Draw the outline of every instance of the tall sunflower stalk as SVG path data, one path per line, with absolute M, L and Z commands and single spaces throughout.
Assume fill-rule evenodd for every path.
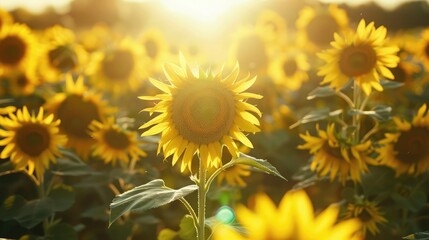
M 155 106 L 143 110 L 151 114 L 155 113 L 159 114 L 144 124 L 140 128 L 145 130 L 141 136 L 161 135 L 158 147 L 157 154 L 162 153 L 165 159 L 171 157 L 173 166 L 180 162 L 180 172 L 190 172 L 195 185 L 190 185 L 178 190 L 167 188 L 162 181 L 158 179 L 117 196 L 111 204 L 111 220 L 115 220 L 127 211 L 135 209 L 143 210 L 162 205 L 175 200 L 180 200 L 188 210 L 193 220 L 199 240 L 206 240 L 206 196 L 212 182 L 223 170 L 236 164 L 250 165 L 277 176 L 282 177 L 268 162 L 241 155 L 236 142 L 250 148 L 254 147 L 244 132 L 254 133 L 259 131 L 259 118 L 261 114 L 258 108 L 246 102 L 250 98 L 260 99 L 262 96 L 244 91 L 252 86 L 256 79 L 247 77 L 239 79 L 239 69 L 237 64 L 225 78 L 222 71 L 215 73 L 198 68 L 196 74 L 181 56 L 180 66 L 172 64 L 165 64 L 164 71 L 168 83 L 153 79 L 149 81 L 163 93 L 152 96 L 141 96 L 140 99 L 145 100 L 156 101 Z M 198 210 L 196 214 L 184 196 L 198 189 Z M 223 166 L 222 159 L 222 153 L 226 149 L 234 158 Z M 194 175 L 192 166 L 194 156 L 199 159 L 198 164 L 198 173 Z M 159 196 L 160 187 L 165 195 L 165 199 L 151 199 L 152 193 L 155 198 L 155 193 Z M 208 168 L 217 169 L 212 174 L 208 175 Z M 132 198 L 136 194 L 141 194 L 143 198 Z M 138 206 L 145 203 L 144 207 Z M 129 208 L 124 204 L 130 204 Z
M 389 68 L 393 68 L 397 66 L 399 58 L 396 54 L 400 49 L 395 46 L 389 46 L 386 40 L 387 31 L 384 25 L 376 28 L 373 22 L 366 24 L 364 20 L 360 20 L 356 32 L 341 36 L 335 32 L 334 40 L 331 44 L 332 48 L 317 54 L 320 58 L 326 62 L 319 70 L 318 75 L 323 76 L 322 84 L 329 84 L 328 88 L 332 96 L 336 95 L 346 101 L 349 109 L 349 118 L 340 118 L 338 114 L 344 111 L 332 111 L 324 117 L 329 118 L 334 122 L 328 123 L 326 131 L 317 126 L 317 136 L 313 136 L 308 133 L 299 135 L 306 142 L 297 148 L 308 150 L 314 157 L 310 168 L 321 176 L 329 176 L 331 181 L 338 177 L 343 186 L 349 178 L 355 183 L 355 193 L 357 193 L 362 174 L 369 172 L 368 165 L 378 165 L 378 161 L 371 156 L 374 146 L 371 137 L 378 129 L 379 121 L 382 116 L 382 112 L 390 110 L 385 108 L 379 109 L 375 108 L 367 110 L 367 104 L 373 89 L 377 91 L 383 91 L 383 82 L 382 78 L 393 79 L 394 76 Z M 358 217 L 364 222 L 363 229 L 364 234 L 367 226 L 373 235 L 379 231 L 376 225 L 387 221 L 376 211 L 373 215 L 378 218 L 369 218 L 373 221 L 368 221 L 366 209 L 365 199 L 358 199 L 350 205 L 361 210 L 349 214 L 349 216 Z M 375 122 L 373 128 L 362 134 L 361 125 L 363 115 L 373 118 Z M 351 95 L 346 90 L 350 82 L 352 87 Z M 314 96 L 309 98 L 317 97 L 317 89 Z M 370 203 L 376 207 L 376 203 Z M 326 96 L 326 93 L 319 96 Z M 341 124 L 341 128 L 336 127 Z

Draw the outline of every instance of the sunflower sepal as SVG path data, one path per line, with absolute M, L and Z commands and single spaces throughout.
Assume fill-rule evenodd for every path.
M 138 186 L 115 197 L 110 204 L 110 208 L 109 227 L 121 216 L 128 212 L 141 212 L 164 205 L 176 200 L 183 200 L 185 196 L 197 190 L 199 186 L 195 185 L 189 185 L 179 189 L 173 189 L 166 187 L 164 181 L 161 179 L 155 179 L 143 185 Z
M 329 108 L 323 108 L 321 109 L 315 110 L 308 113 L 295 123 L 289 126 L 291 127 L 288 128 L 292 129 L 300 125 L 312 122 L 314 122 L 329 119 L 334 119 L 338 116 L 343 113 L 342 109 L 333 110 L 332 112 Z

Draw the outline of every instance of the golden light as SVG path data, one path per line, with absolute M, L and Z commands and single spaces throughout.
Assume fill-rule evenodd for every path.
M 168 9 L 172 11 L 182 15 L 194 19 L 192 20 L 207 22 L 212 22 L 220 18 L 224 13 L 233 8 L 250 0 L 162 0 L 161 3 Z

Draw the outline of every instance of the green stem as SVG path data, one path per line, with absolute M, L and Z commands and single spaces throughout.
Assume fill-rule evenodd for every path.
M 206 182 L 206 187 L 205 185 L 206 191 L 208 191 L 212 182 L 221 172 L 230 167 L 234 165 L 233 161 L 231 159 L 231 161 L 219 168 L 211 175 L 210 176 Z
M 206 185 L 206 162 L 205 164 L 206 159 L 202 160 L 203 159 L 200 159 L 199 166 L 199 171 L 198 192 L 198 225 L 197 234 L 198 240 L 205 240 L 205 220 L 206 190 L 207 192 Z
M 353 97 L 354 109 L 357 110 L 359 109 L 360 111 L 360 95 L 361 91 L 359 86 L 356 81 L 354 81 L 353 92 Z M 360 115 L 358 114 L 354 114 L 352 119 L 352 123 L 355 128 L 354 138 L 354 142 L 359 142 L 360 123 Z
M 39 198 L 41 199 L 45 197 L 46 195 L 44 184 L 45 184 L 44 179 L 44 173 L 39 180 L 38 190 Z M 45 219 L 43 222 L 43 228 L 44 234 L 46 234 L 48 229 L 48 225 L 49 225 L 48 219 Z
M 183 198 L 179 198 L 179 199 L 182 203 L 187 209 L 193 219 L 194 225 L 197 230 L 198 224 L 198 218 L 194 210 L 187 200 L 186 199 L 182 197 Z
M 372 129 L 367 132 L 361 140 L 361 143 L 363 143 L 369 139 L 372 135 L 378 131 L 379 124 L 376 120 L 375 124 Z
M 350 108 L 355 108 L 355 104 L 347 95 L 340 91 L 336 92 L 336 95 L 340 97 L 347 102 Z

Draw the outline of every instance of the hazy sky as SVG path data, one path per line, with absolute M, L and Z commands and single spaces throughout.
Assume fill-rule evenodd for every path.
M 0 0 L 0 7 L 8 9 L 12 9 L 18 6 L 22 7 L 23 6 L 28 8 L 36 12 L 40 12 L 44 10 L 47 6 L 51 6 L 59 10 L 68 10 L 64 6 L 72 0 Z M 330 2 L 341 3 L 346 2 L 351 5 L 357 5 L 371 1 L 377 2 L 379 4 L 385 7 L 390 9 L 394 8 L 400 4 L 405 2 L 414 1 L 420 1 L 418 0 L 319 0 L 322 2 Z M 126 0 L 129 1 L 149 1 L 147 0 Z M 194 0 L 200 3 L 205 0 Z M 206 0 L 209 1 L 217 1 L 215 0 Z M 429 0 L 419 0 L 422 1 L 429 1 Z M 182 0 L 174 0 L 179 2 Z

